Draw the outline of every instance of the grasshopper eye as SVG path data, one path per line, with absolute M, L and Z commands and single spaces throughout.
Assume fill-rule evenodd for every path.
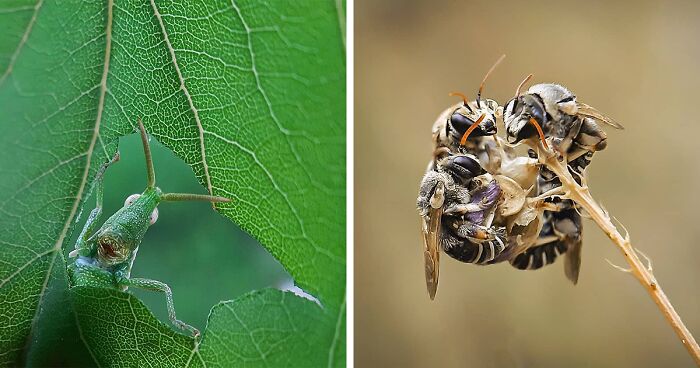
M 133 194 L 126 198 L 126 199 L 124 203 L 124 207 L 126 207 L 132 205 L 140 196 L 140 194 Z
M 150 225 L 152 225 L 156 222 L 158 218 L 159 212 L 157 208 L 155 208 L 151 214 L 149 219 Z

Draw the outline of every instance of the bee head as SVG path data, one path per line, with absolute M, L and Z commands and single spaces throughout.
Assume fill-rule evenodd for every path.
M 450 96 L 457 96 L 461 97 L 463 101 L 463 105 L 459 107 L 453 112 L 448 121 L 446 129 L 452 128 L 452 132 L 447 132 L 452 134 L 457 140 L 461 140 L 462 144 L 470 136 L 478 137 L 483 136 L 490 136 L 497 133 L 496 122 L 496 114 L 498 109 L 498 105 L 495 101 L 481 98 L 485 84 L 489 76 L 500 62 L 506 57 L 503 54 L 491 67 L 485 75 L 478 89 L 476 100 L 470 103 L 468 99 L 464 94 L 456 92 L 450 93 Z
M 528 93 L 516 97 L 509 101 L 504 108 L 503 115 L 507 139 L 509 143 L 516 143 L 522 140 L 537 136 L 538 132 L 535 126 L 529 122 L 532 118 L 541 126 L 545 124 L 547 115 L 544 103 L 538 95 Z
M 449 95 L 455 96 L 459 96 L 463 98 L 463 104 L 454 110 L 448 120 L 447 128 L 456 140 L 460 140 L 469 129 L 471 136 L 477 137 L 495 135 L 497 131 L 496 124 L 496 117 L 495 117 L 497 105 L 493 100 L 485 100 L 477 102 L 469 102 L 466 96 L 460 93 L 454 92 Z
M 450 155 L 445 159 L 444 166 L 447 171 L 462 182 L 467 182 L 477 176 L 484 174 L 485 172 L 479 162 L 474 156 L 466 154 Z

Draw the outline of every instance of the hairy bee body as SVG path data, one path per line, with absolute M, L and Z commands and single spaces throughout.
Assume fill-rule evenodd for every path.
M 439 272 L 439 258 L 441 251 L 461 262 L 484 265 L 507 261 L 517 269 L 538 269 L 552 263 L 561 255 L 566 255 L 565 272 L 570 281 L 577 282 L 581 262 L 582 224 L 579 208 L 571 199 L 562 198 L 561 181 L 554 173 L 541 164 L 538 155 L 543 149 L 550 154 L 550 146 L 565 162 L 578 184 L 583 184 L 585 169 L 590 165 L 593 154 L 607 146 L 607 136 L 598 123 L 605 123 L 619 129 L 623 128 L 590 106 L 576 101 L 576 96 L 565 87 L 555 84 L 537 84 L 521 95 L 520 89 L 530 76 L 519 87 L 515 97 L 502 108 L 493 100 L 480 99 L 481 87 L 475 101 L 468 102 L 464 94 L 454 93 L 463 98 L 463 102 L 452 106 L 441 113 L 432 128 L 433 157 L 422 180 L 417 204 L 422 220 L 426 281 L 431 299 L 435 296 Z M 529 150 L 527 156 L 520 155 L 514 146 L 522 141 L 539 150 Z M 506 139 L 496 136 L 496 118 L 503 118 Z
M 485 264 L 492 262 L 506 249 L 505 229 L 493 226 L 492 222 L 496 214 L 496 206 L 501 198 L 501 190 L 497 180 L 483 169 L 475 156 L 465 153 L 456 153 L 446 152 L 443 157 L 434 159 L 429 165 L 420 185 L 417 208 L 422 220 L 422 229 L 424 241 L 424 248 L 426 280 L 430 297 L 434 299 L 439 272 L 439 255 L 441 251 L 458 260 L 466 263 Z
M 484 264 L 491 261 L 505 249 L 505 228 L 491 228 L 491 223 L 495 213 L 495 207 L 500 198 L 501 192 L 498 182 L 488 173 L 482 173 L 465 181 L 460 179 L 445 163 L 450 161 L 454 157 L 471 157 L 466 155 L 454 155 L 449 158 L 441 160 L 435 170 L 427 172 L 423 179 L 417 205 L 422 216 L 430 216 L 431 199 L 437 187 L 444 186 L 444 200 L 441 206 L 442 210 L 440 231 L 439 248 L 452 257 L 460 261 L 468 263 Z
M 507 138 L 512 143 L 535 138 L 537 134 L 534 126 L 529 123 L 532 118 L 540 125 L 545 136 L 551 143 L 556 152 L 566 160 L 568 169 L 580 184 L 594 152 L 604 149 L 607 145 L 607 135 L 596 122 L 599 121 L 621 129 L 622 127 L 586 104 L 577 102 L 574 94 L 563 86 L 556 84 L 538 84 L 529 88 L 527 92 L 512 99 L 504 108 L 503 115 Z M 544 211 L 543 216 L 543 225 L 536 243 L 512 259 L 510 264 L 519 269 L 537 269 L 552 263 L 562 254 L 568 255 L 565 270 L 567 277 L 576 284 L 579 275 L 582 240 L 582 223 L 579 208 L 573 201 L 566 199 L 552 198 L 547 201 L 557 206 L 557 211 Z M 557 176 L 545 167 L 540 167 L 537 182 L 537 195 L 541 194 L 562 185 Z

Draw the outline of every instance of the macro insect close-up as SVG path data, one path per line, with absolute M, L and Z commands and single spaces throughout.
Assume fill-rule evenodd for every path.
M 538 154 L 533 150 L 518 160 L 511 145 L 524 141 L 535 147 L 541 142 L 544 148 L 548 148 L 547 140 L 567 164 L 568 170 L 577 175 L 579 185 L 594 152 L 605 148 L 607 136 L 595 122 L 604 122 L 619 129 L 623 127 L 590 106 L 577 102 L 575 96 L 564 87 L 554 84 L 542 84 L 534 86 L 521 96 L 520 89 L 529 77 L 518 88 L 514 97 L 497 116 L 501 116 L 508 136 L 504 139 L 497 136 L 495 117 L 488 137 L 471 143 L 469 151 L 477 154 L 484 162 L 480 163 L 476 157 L 460 156 L 458 151 L 463 151 L 482 116 L 468 129 L 463 129 L 458 148 L 455 144 L 440 144 L 440 132 L 447 132 L 458 114 L 456 110 L 447 120 L 442 113 L 433 127 L 434 157 L 422 181 L 418 201 L 419 212 L 423 220 L 422 231 L 425 245 L 426 278 L 431 299 L 435 297 L 439 272 L 439 253 L 441 249 L 454 258 L 466 263 L 491 264 L 506 260 L 519 269 L 537 269 L 552 263 L 561 255 L 566 255 L 565 270 L 568 278 L 574 283 L 578 281 L 582 241 L 581 209 L 571 199 L 562 199 L 561 183 L 558 177 L 544 165 L 537 162 Z M 471 178 L 486 173 L 482 166 L 491 168 L 486 188 L 468 188 Z M 470 167 L 466 177 L 453 167 Z M 484 227 L 481 234 L 464 225 Z M 509 171 L 502 170 L 504 160 L 509 161 Z M 446 154 L 451 158 L 437 160 Z M 496 174 L 499 180 L 494 179 L 490 174 Z M 465 98 L 464 107 L 469 106 Z
M 341 367 L 346 365 L 346 30 L 345 2 L 328 1 L 280 4 L 264 0 L 241 1 L 13 0 L 0 3 L 0 213 L 0 367 Z
M 97 202 L 75 244 L 75 250 L 70 253 L 68 257 L 75 258 L 75 262 L 69 266 L 69 278 L 73 286 L 92 286 L 111 287 L 121 290 L 131 287 L 165 293 L 170 321 L 177 327 L 190 332 L 197 338 L 200 334 L 199 330 L 176 318 L 172 292 L 168 284 L 155 280 L 129 277 L 141 242 L 148 228 L 156 223 L 158 216 L 158 206 L 161 202 L 176 201 L 208 201 L 213 203 L 230 202 L 228 198 L 197 194 L 177 193 L 163 193 L 155 184 L 155 173 L 147 134 L 140 119 L 138 125 L 143 145 L 147 170 L 147 188 L 142 194 L 133 194 L 127 197 L 123 207 L 107 219 L 100 227 L 96 228 L 102 215 L 103 189 L 102 179 L 108 166 L 119 160 L 119 153 L 110 161 L 102 166 L 96 174 L 96 193 Z
M 697 184 L 700 180 L 696 139 L 700 134 L 693 109 L 700 83 L 700 2 L 645 0 L 631 2 L 360 0 L 273 1 L 269 0 L 1 0 L 0 5 L 0 227 L 0 367 L 242 367 L 247 368 L 438 367 L 700 367 L 700 294 L 696 292 L 700 269 Z
M 698 256 L 697 233 L 691 223 L 698 201 L 690 188 L 699 175 L 691 142 L 698 129 L 684 113 L 700 76 L 691 58 L 699 55 L 697 48 L 682 46 L 694 42 L 698 6 L 679 2 L 604 3 L 500 3 L 408 1 L 399 5 L 363 3 L 356 9 L 356 163 L 361 161 L 356 174 L 356 291 L 355 362 L 363 366 L 528 367 L 586 366 L 621 367 L 691 366 L 700 363 L 700 350 L 692 333 L 699 330 L 698 299 L 692 285 L 700 276 L 692 260 Z M 462 100 L 445 109 L 451 97 Z

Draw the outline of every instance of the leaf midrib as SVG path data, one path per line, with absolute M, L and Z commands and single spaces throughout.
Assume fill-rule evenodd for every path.
M 107 7 L 107 18 L 105 26 L 105 48 L 102 77 L 100 83 L 100 89 L 96 117 L 92 136 L 87 151 L 85 152 L 86 160 L 85 166 L 76 197 L 71 209 L 57 240 L 53 247 L 42 255 L 53 253 L 51 261 L 46 271 L 46 275 L 41 287 L 35 313 L 32 319 L 30 332 L 27 337 L 25 344 L 25 351 L 31 342 L 31 337 L 36 327 L 36 323 L 40 310 L 39 305 L 42 303 L 57 256 L 61 253 L 63 243 L 70 229 L 74 218 L 80 205 L 89 174 L 93 153 L 99 134 L 99 132 L 107 89 L 107 81 L 109 70 L 111 51 L 113 12 L 113 0 L 108 0 Z M 42 0 L 39 0 L 34 16 L 36 16 Z M 35 261 L 42 257 L 38 256 L 33 260 Z M 34 23 L 35 17 L 33 19 L 30 23 Z
M 202 162 L 208 193 L 213 196 L 211 178 L 209 172 L 209 166 L 206 160 L 206 154 L 204 140 L 204 130 L 199 115 L 198 111 L 194 104 L 192 97 L 186 85 L 185 80 L 181 72 L 176 56 L 175 51 L 171 43 L 160 13 L 156 5 L 154 0 L 150 0 L 151 7 L 158 22 L 173 65 L 177 74 L 180 84 L 180 88 L 183 92 L 187 100 L 189 106 L 194 116 L 198 131 Z

